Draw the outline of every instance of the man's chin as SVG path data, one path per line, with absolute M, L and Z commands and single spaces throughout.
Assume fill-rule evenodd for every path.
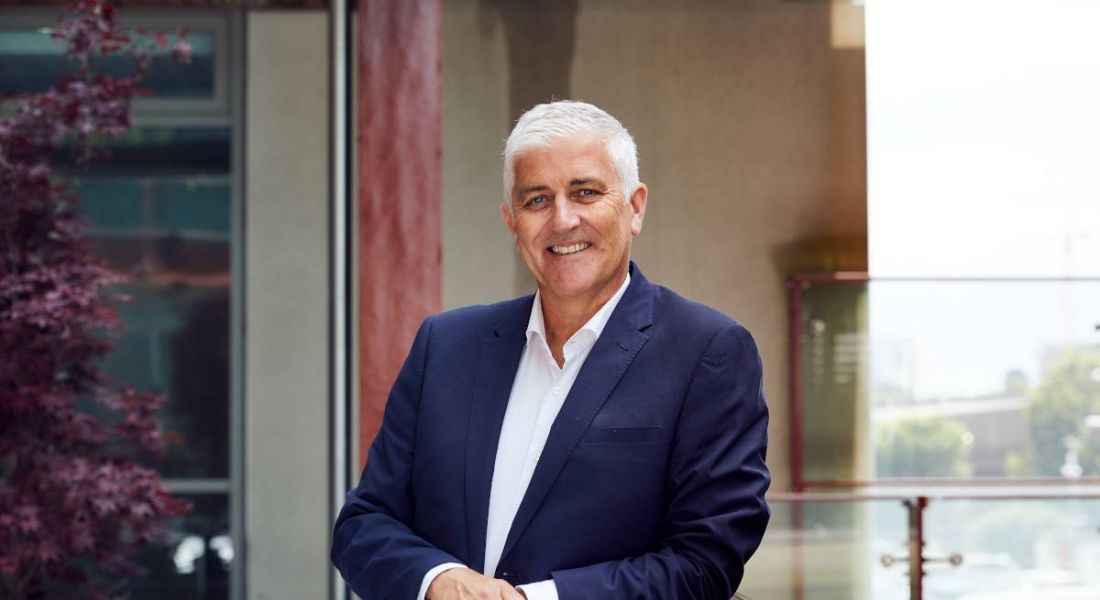
M 600 285 L 596 278 L 589 275 L 584 276 L 574 275 L 556 278 L 551 277 L 547 279 L 547 285 L 542 289 L 544 295 L 560 300 L 569 301 L 589 299 L 598 295 L 604 286 Z

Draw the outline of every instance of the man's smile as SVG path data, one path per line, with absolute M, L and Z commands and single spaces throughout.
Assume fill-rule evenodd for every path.
M 547 249 L 553 254 L 560 255 L 567 255 L 579 253 L 589 248 L 592 244 L 585 242 L 579 242 L 568 245 L 557 245 L 551 246 Z

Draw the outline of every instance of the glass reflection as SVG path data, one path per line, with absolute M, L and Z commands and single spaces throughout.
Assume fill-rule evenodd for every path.
M 805 476 L 810 482 L 905 479 L 952 480 L 967 478 L 1004 479 L 1047 478 L 1069 480 L 1100 477 L 1100 312 L 1100 280 L 881 280 L 864 283 L 815 284 L 805 289 L 800 320 L 803 381 Z
M 52 39 L 46 29 L 0 29 L 0 94 L 38 92 L 44 91 L 74 69 L 72 63 L 63 57 L 63 47 Z M 165 49 L 151 48 L 152 60 L 143 86 L 150 89 L 154 98 L 198 99 L 214 98 L 215 91 L 215 34 L 208 30 L 195 30 L 186 35 L 192 47 L 191 61 L 185 64 L 172 61 L 168 53 L 177 37 L 174 32 L 164 32 L 168 43 Z M 123 76 L 133 72 L 132 60 L 121 56 L 106 56 L 93 59 L 93 69 L 98 73 L 110 76 Z
M 194 503 L 194 510 L 189 515 L 170 523 L 167 542 L 164 546 L 147 548 L 138 556 L 138 562 L 147 571 L 145 576 L 134 581 L 129 590 L 133 598 L 154 598 L 166 600 L 221 600 L 229 597 L 230 572 L 234 565 L 234 551 L 229 533 L 228 496 L 224 494 L 192 494 L 183 496 Z

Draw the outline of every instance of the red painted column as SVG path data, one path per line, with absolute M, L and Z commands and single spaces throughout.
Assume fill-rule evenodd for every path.
M 360 0 L 358 28 L 359 89 L 356 104 L 358 120 L 358 183 L 359 223 L 358 246 L 359 269 L 360 465 L 378 430 L 386 397 L 422 319 L 442 306 L 441 151 L 442 76 L 441 71 L 441 0 Z

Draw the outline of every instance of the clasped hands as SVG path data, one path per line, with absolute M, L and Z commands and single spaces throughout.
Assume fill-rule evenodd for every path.
M 510 584 L 503 580 L 491 578 L 468 568 L 456 568 L 439 573 L 429 586 L 426 596 L 426 600 L 525 600 L 525 596 Z

